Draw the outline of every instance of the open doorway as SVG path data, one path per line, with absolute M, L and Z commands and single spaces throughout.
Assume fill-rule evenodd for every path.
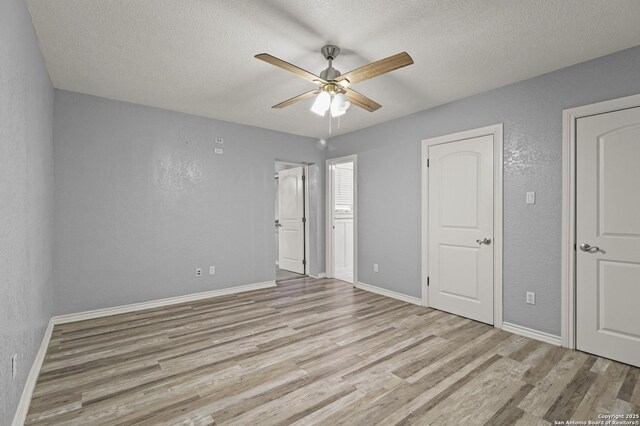
M 308 167 L 303 164 L 275 161 L 275 187 L 276 191 L 275 214 L 275 237 L 277 250 L 276 269 L 276 282 L 282 282 L 307 276 L 309 267 L 307 259 L 309 251 L 308 202 L 308 188 L 307 183 Z
M 327 190 L 328 198 L 327 207 L 328 231 L 327 246 L 328 260 L 327 264 L 328 276 L 353 284 L 356 280 L 356 222 L 357 218 L 356 177 L 357 164 L 355 156 L 348 156 L 327 161 L 327 173 L 328 181 Z

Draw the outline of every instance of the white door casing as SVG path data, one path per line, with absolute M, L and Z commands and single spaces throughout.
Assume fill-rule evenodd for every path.
M 304 189 L 304 170 L 302 166 L 278 172 L 279 225 L 279 268 L 302 274 L 305 274 L 305 225 L 304 221 L 305 213 L 304 202 L 305 198 Z
M 429 288 L 429 306 L 490 324 L 494 323 L 493 276 L 494 203 L 493 196 L 493 134 L 430 146 L 428 151 L 429 161 Z
M 576 161 L 576 344 L 578 349 L 640 367 L 640 107 L 636 107 L 577 119 Z

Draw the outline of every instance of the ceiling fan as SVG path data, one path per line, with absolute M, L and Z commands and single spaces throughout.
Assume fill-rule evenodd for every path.
M 295 74 L 319 86 L 314 89 L 274 105 L 272 108 L 280 109 L 317 95 L 316 99 L 311 109 L 314 113 L 324 116 L 329 109 L 332 117 L 343 115 L 349 107 L 353 104 L 370 112 L 376 111 L 381 105 L 369 98 L 353 90 L 350 86 L 397 69 L 413 64 L 413 60 L 405 51 L 384 59 L 366 65 L 346 73 L 342 74 L 332 66 L 332 62 L 340 53 L 340 48 L 332 44 L 322 47 L 321 52 L 328 62 L 328 67 L 318 76 L 301 68 L 266 53 L 255 55 L 256 58 Z

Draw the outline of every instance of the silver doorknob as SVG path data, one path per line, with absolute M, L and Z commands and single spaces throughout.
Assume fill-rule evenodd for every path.
M 476 242 L 480 245 L 484 245 L 482 244 L 489 245 L 490 245 L 492 240 L 490 238 L 484 237 L 486 238 L 476 240 Z
M 591 253 L 595 253 L 600 251 L 600 248 L 595 246 L 590 246 L 589 244 L 585 243 L 584 243 L 579 246 L 582 251 L 584 252 Z

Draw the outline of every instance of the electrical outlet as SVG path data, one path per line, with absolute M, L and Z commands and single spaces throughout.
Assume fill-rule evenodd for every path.
M 526 192 L 526 204 L 535 204 L 535 192 Z
M 376 272 L 377 274 L 378 270 L 378 264 L 376 263 L 374 263 L 373 268 L 374 272 Z
M 197 277 L 201 277 L 202 275 L 202 268 L 196 268 L 195 272 L 195 276 Z
M 222 138 L 216 138 L 215 141 L 217 144 L 222 144 L 224 143 L 224 139 Z
M 17 359 L 18 355 L 16 354 L 14 354 L 12 358 L 12 379 L 15 380 L 18 374 L 18 370 Z
M 210 266 L 209 270 L 209 274 L 211 275 L 215 275 L 215 269 L 216 267 L 212 265 L 213 266 Z
M 223 149 L 221 148 L 215 148 L 215 154 L 217 154 L 222 155 L 223 153 Z
M 528 292 L 530 291 L 526 292 L 526 303 L 528 304 L 535 305 L 535 292 Z

